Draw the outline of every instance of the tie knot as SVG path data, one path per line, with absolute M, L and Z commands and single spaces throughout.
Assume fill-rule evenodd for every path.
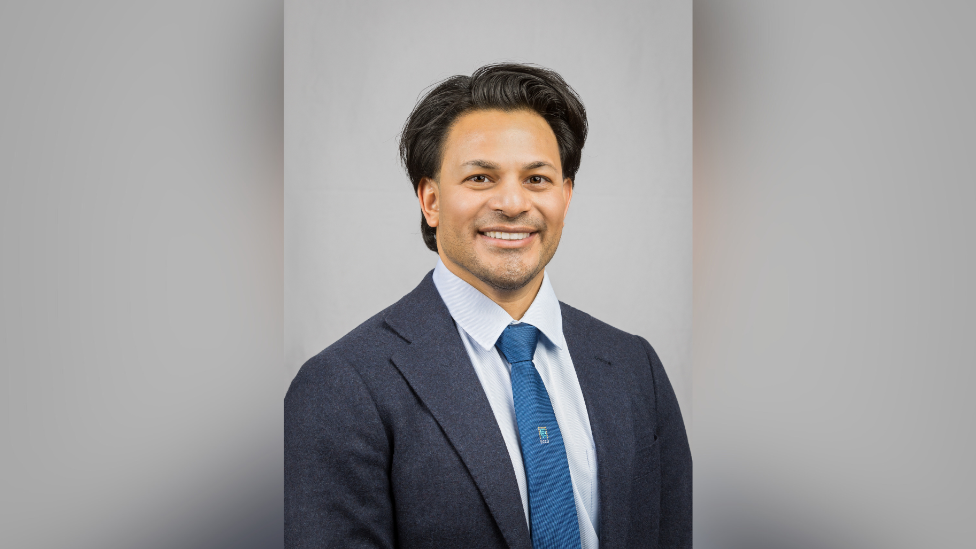
M 518 362 L 532 361 L 537 343 L 538 335 L 538 330 L 535 326 L 525 323 L 520 323 L 507 326 L 496 342 L 496 346 L 506 358 L 510 364 L 514 364 Z

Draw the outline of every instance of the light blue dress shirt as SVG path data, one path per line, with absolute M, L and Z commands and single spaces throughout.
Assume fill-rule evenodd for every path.
M 499 305 L 453 273 L 439 259 L 432 280 L 455 322 L 462 341 L 488 399 L 511 458 L 528 525 L 528 496 L 525 471 L 520 448 L 510 375 L 511 367 L 494 345 L 507 325 L 526 321 L 541 332 L 533 360 L 548 393 L 565 445 L 579 524 L 582 549 L 598 549 L 598 494 L 596 453 L 585 403 L 573 363 L 563 335 L 561 309 L 546 273 L 536 298 L 520 321 L 516 321 Z

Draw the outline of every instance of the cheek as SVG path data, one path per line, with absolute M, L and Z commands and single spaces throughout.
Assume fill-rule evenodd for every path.
M 539 210 L 545 218 L 551 229 L 558 230 L 562 228 L 565 217 L 566 209 L 566 202 L 559 197 L 554 197 L 553 199 L 539 204 Z
M 469 196 L 460 195 L 458 196 L 452 196 L 450 200 L 442 202 L 440 213 L 442 223 L 446 223 L 454 230 L 465 230 L 474 222 L 481 210 L 482 203 Z

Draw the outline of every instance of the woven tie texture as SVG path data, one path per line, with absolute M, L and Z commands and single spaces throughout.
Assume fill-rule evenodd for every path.
M 580 549 L 580 535 L 570 473 L 564 444 L 546 388 L 532 360 L 538 340 L 538 329 L 530 324 L 521 323 L 507 326 L 495 345 L 512 366 L 511 376 L 515 410 L 528 487 L 530 523 L 534 549 Z

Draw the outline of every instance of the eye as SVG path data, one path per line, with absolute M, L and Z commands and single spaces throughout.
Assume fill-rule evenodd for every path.
M 543 184 L 549 181 L 549 179 L 543 176 L 539 175 L 529 176 L 528 182 L 536 185 Z
M 470 177 L 467 179 L 475 183 L 486 183 L 490 181 L 486 175 L 475 175 Z

